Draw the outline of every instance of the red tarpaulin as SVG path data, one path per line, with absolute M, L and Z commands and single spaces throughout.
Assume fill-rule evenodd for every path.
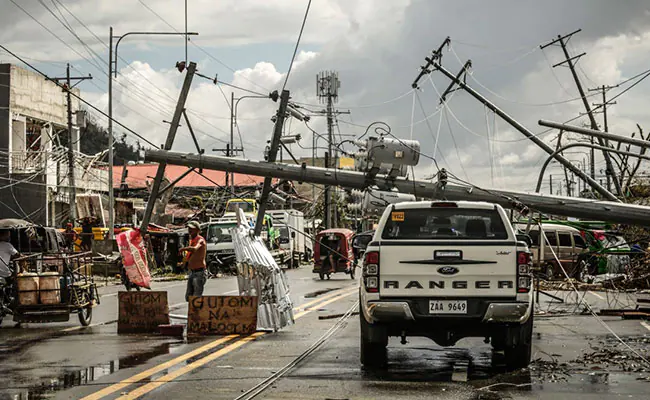
M 147 254 L 145 244 L 141 234 L 139 230 L 129 230 L 116 235 L 117 244 L 122 257 L 123 265 L 129 280 L 134 284 L 145 288 L 150 289 L 150 284 L 151 278 L 147 261 Z

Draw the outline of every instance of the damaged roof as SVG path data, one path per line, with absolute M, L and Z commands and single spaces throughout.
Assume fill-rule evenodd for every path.
M 126 183 L 130 189 L 147 188 L 147 182 L 152 182 L 157 170 L 158 164 L 135 164 L 137 165 L 117 166 L 113 166 L 113 188 L 119 188 L 120 186 L 123 168 L 127 168 L 128 176 L 127 174 Z M 203 170 L 203 173 L 209 180 L 195 172 L 190 173 L 178 182 L 174 187 L 215 187 L 211 180 L 220 185 L 225 186 L 226 182 L 226 173 L 222 171 L 207 170 Z M 258 176 L 239 174 L 234 174 L 234 180 L 235 186 L 243 187 L 248 186 L 254 186 L 263 183 L 264 178 Z M 184 173 L 188 167 L 180 166 L 167 165 L 165 172 L 165 176 L 171 181 L 173 181 Z

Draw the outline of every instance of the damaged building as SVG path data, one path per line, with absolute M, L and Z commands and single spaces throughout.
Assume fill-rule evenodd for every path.
M 67 104 L 65 92 L 53 82 L 46 80 L 40 75 L 11 64 L 0 64 L 0 154 L 2 161 L 0 165 L 0 218 L 22 218 L 41 225 L 60 226 L 69 220 L 72 189 L 68 182 L 68 157 Z M 73 125 L 72 140 L 74 155 L 75 194 L 108 192 L 108 175 L 106 167 L 98 164 L 102 154 L 90 156 L 81 153 L 79 149 L 80 135 L 84 125 L 85 113 L 81 110 L 78 99 L 73 97 L 71 104 Z M 73 93 L 79 93 L 78 89 L 73 89 Z

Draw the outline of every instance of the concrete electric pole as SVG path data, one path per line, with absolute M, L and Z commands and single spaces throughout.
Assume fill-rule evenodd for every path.
M 607 105 L 612 104 L 613 106 L 617 102 L 613 101 L 608 102 L 606 98 L 606 94 L 608 90 L 614 88 L 618 87 L 618 85 L 610 86 L 603 85 L 599 88 L 591 89 L 588 91 L 595 92 L 602 92 L 602 103 L 599 104 L 597 103 L 592 104 L 597 108 L 602 108 L 603 118 L 603 131 L 608 132 L 607 106 Z M 614 171 L 610 170 L 608 165 L 606 169 L 606 181 L 607 189 L 611 191 L 611 175 L 614 175 Z M 605 140 L 606 147 L 609 143 L 608 140 Z
M 166 140 L 163 149 L 170 150 L 174 142 L 181 118 L 184 115 L 185 105 L 191 86 L 192 81 L 196 70 L 196 64 L 192 61 L 187 68 L 186 74 L 173 117 L 171 122 Z M 147 232 L 152 213 L 157 199 L 159 195 L 161 184 L 163 180 L 167 163 L 161 160 L 158 165 L 157 172 L 151 187 L 151 191 L 140 228 L 143 233 Z
M 402 193 L 415 193 L 421 198 L 495 202 L 511 209 L 523 205 L 540 212 L 589 219 L 602 219 L 605 214 L 606 219 L 611 222 L 645 226 L 650 225 L 650 207 L 621 203 L 612 201 L 562 197 L 496 189 L 485 189 L 469 185 L 458 185 L 445 182 L 415 181 L 400 177 L 395 178 L 387 175 L 375 175 L 370 181 L 366 173 L 355 171 L 337 170 L 301 165 L 234 159 L 224 157 L 200 155 L 153 149 L 145 151 L 145 160 L 152 162 L 163 162 L 170 165 L 182 165 L 190 167 L 210 169 L 288 180 L 325 185 L 332 185 L 361 190 L 376 184 L 379 190 L 388 190 L 395 189 Z
M 71 81 L 76 81 L 78 83 L 84 80 L 92 79 L 92 76 L 82 77 L 70 77 L 70 64 L 67 64 L 65 78 L 55 78 L 51 79 L 59 83 L 61 81 L 65 81 L 64 91 L 66 92 L 67 102 L 67 131 L 68 148 L 67 152 L 68 164 L 68 181 L 70 201 L 70 218 L 74 224 L 76 217 L 76 189 L 74 167 L 75 169 L 75 162 L 74 147 L 80 139 L 79 137 L 75 138 L 73 134 L 71 91 L 76 84 L 72 86 Z M 113 186 L 109 183 L 109 187 Z
M 587 53 L 582 53 L 576 56 L 570 56 L 566 45 L 574 34 L 581 32 L 580 29 L 564 36 L 558 35 L 558 38 L 544 45 L 540 46 L 542 50 L 556 43 L 559 43 L 565 56 L 565 60 L 552 66 L 555 67 L 562 65 L 566 63 L 570 69 L 591 124 L 591 129 L 598 130 L 598 126 L 588 100 L 583 89 L 575 68 L 574 60 L 578 60 Z M 592 180 L 595 179 L 595 156 L 593 148 L 591 151 L 590 176 Z M 608 169 L 613 171 L 613 167 L 610 155 L 607 151 L 603 151 L 603 155 Z M 616 176 L 611 176 L 618 195 L 622 195 L 621 185 Z M 605 146 L 606 144 L 601 138 L 597 138 L 600 146 Z
M 327 127 L 328 133 L 328 151 L 325 157 L 325 168 L 337 167 L 338 158 L 334 151 L 334 145 L 333 124 L 334 112 L 333 103 L 338 102 L 338 90 L 340 86 L 340 82 L 338 78 L 338 73 L 331 71 L 327 71 L 317 74 L 317 94 L 321 102 L 326 102 Z M 333 209 L 336 214 L 336 206 L 332 207 L 332 197 L 331 188 L 328 184 L 325 188 L 324 209 L 324 223 L 326 229 L 332 228 L 333 222 L 337 220 L 333 215 Z

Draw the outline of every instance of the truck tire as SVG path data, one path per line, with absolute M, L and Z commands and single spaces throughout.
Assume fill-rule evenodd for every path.
M 362 312 L 360 312 L 360 361 L 363 366 L 370 369 L 377 368 L 382 368 L 386 366 L 387 362 L 387 343 L 388 339 L 387 335 L 383 335 L 377 331 L 377 329 L 367 322 L 364 317 Z
M 504 351 L 506 368 L 510 370 L 514 370 L 527 367 L 531 363 L 532 347 L 533 315 L 532 312 L 531 315 L 527 322 L 520 326 L 511 328 L 509 333 L 512 337 L 513 343 L 505 347 Z

